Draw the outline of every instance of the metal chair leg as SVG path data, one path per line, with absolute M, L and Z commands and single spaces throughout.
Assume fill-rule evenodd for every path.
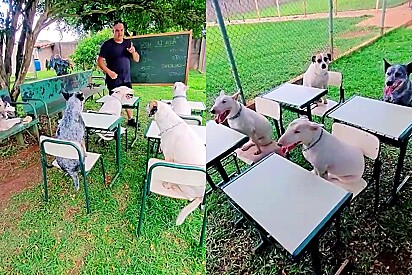
M 106 177 L 105 168 L 104 161 L 102 156 L 100 156 L 101 164 L 102 168 L 103 180 L 103 185 L 107 184 L 106 183 Z
M 207 214 L 206 199 L 206 195 L 205 193 L 204 198 L 202 204 L 204 208 L 204 210 L 203 221 L 201 234 L 199 246 L 201 247 L 203 246 L 206 233 L 206 224 Z
M 136 234 L 137 238 L 138 238 L 141 232 L 142 224 L 143 220 L 143 216 L 145 208 L 146 199 L 147 183 L 146 178 L 145 180 L 145 184 L 143 188 L 143 192 L 141 204 L 141 210 L 140 212 L 138 226 L 136 230 Z
M 87 214 L 91 213 L 90 212 L 90 204 L 89 199 L 88 188 L 86 172 L 83 170 L 82 176 L 83 174 L 83 179 L 85 195 L 86 204 Z

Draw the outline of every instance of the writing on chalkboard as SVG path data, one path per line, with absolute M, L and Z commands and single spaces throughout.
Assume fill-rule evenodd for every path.
M 140 56 L 140 62 L 131 62 L 131 79 L 133 84 L 173 85 L 177 81 L 187 83 L 188 65 L 190 55 L 189 53 L 191 41 L 191 31 L 183 32 L 146 35 L 128 38 L 133 44 Z

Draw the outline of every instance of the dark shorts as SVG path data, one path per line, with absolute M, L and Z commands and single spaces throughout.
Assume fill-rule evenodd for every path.
M 107 87 L 109 91 L 109 95 L 110 95 L 114 92 L 112 90 L 115 88 L 122 86 L 124 86 L 128 87 L 132 89 L 132 85 L 131 82 L 127 82 L 125 83 L 124 83 L 117 85 L 112 86 L 108 84 L 107 83 Z

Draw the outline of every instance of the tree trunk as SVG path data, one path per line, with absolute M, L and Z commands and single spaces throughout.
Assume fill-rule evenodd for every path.
M 20 37 L 17 48 L 16 58 L 15 79 L 17 79 L 20 71 L 23 59 L 23 55 L 24 47 L 26 39 L 26 36 L 29 31 L 30 26 L 28 26 L 28 24 L 27 20 L 23 20 L 22 25 L 22 29 Z M 33 2 L 31 1 L 30 0 L 26 7 L 24 13 L 24 18 L 28 18 L 29 14 L 29 10 L 31 9 Z
M 24 47 L 25 42 L 27 33 L 27 23 L 24 19 L 22 27 L 22 31 L 20 37 L 17 48 L 16 58 L 15 79 L 17 79 L 20 71 L 23 59 L 23 55 Z
M 36 11 L 36 7 L 37 1 L 34 1 L 30 7 L 26 10 L 25 15 L 23 20 L 26 21 L 22 24 L 27 26 L 26 31 L 25 43 L 25 47 L 23 58 L 20 69 L 17 74 L 17 77 L 10 92 L 10 95 L 13 101 L 17 101 L 20 93 L 19 86 L 23 83 L 27 73 L 32 57 L 33 47 L 38 36 L 34 37 L 35 30 L 32 31 L 33 24 Z
M 0 33 L 0 89 L 9 89 L 9 87 L 6 82 L 6 76 L 4 70 L 3 53 L 4 37 L 4 33 Z
M 35 0 L 32 5 L 25 18 L 27 21 L 27 26 L 29 27 L 27 30 L 24 54 L 23 59 L 20 70 L 12 88 L 11 95 L 12 99 L 17 99 L 20 93 L 19 86 L 23 83 L 25 78 L 32 59 L 33 49 L 38 36 L 41 30 L 49 25 L 55 21 L 55 19 L 48 19 L 49 11 L 46 6 L 46 10 L 38 19 L 36 25 L 32 28 L 34 21 L 34 17 L 36 12 L 37 0 Z
M 9 10 L 13 11 L 11 12 L 12 15 L 11 20 L 7 20 L 9 21 L 8 27 L 6 24 L 7 31 L 8 29 L 6 36 L 6 44 L 4 60 L 4 68 L 6 76 L 6 79 L 9 80 L 12 72 L 12 64 L 11 62 L 12 58 L 12 54 L 14 47 L 16 30 L 19 17 L 21 13 L 22 1 L 19 1 L 16 5 L 15 9 L 13 9 L 13 3 L 11 0 L 9 3 Z

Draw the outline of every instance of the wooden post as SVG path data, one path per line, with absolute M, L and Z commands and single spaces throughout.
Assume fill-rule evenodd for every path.
M 335 0 L 335 6 L 334 4 L 335 13 L 335 17 L 337 15 L 338 11 L 338 5 L 337 7 L 338 0 Z
M 199 60 L 199 64 L 198 69 L 201 73 L 205 73 L 206 71 L 206 39 L 207 38 L 203 37 L 201 39 L 201 46 Z
M 260 13 L 258 4 L 258 0 L 255 0 L 255 5 L 258 19 L 260 19 Z
M 305 0 L 303 1 L 304 11 L 304 15 L 306 18 L 307 14 L 307 0 Z
M 381 29 L 380 34 L 383 35 L 385 26 L 385 22 L 386 10 L 386 0 L 383 0 L 382 3 L 382 7 L 381 24 Z
M 278 17 L 282 16 L 280 15 L 280 11 L 279 0 L 276 0 L 277 9 Z
M 376 12 L 378 12 L 379 8 L 379 0 L 376 0 Z

